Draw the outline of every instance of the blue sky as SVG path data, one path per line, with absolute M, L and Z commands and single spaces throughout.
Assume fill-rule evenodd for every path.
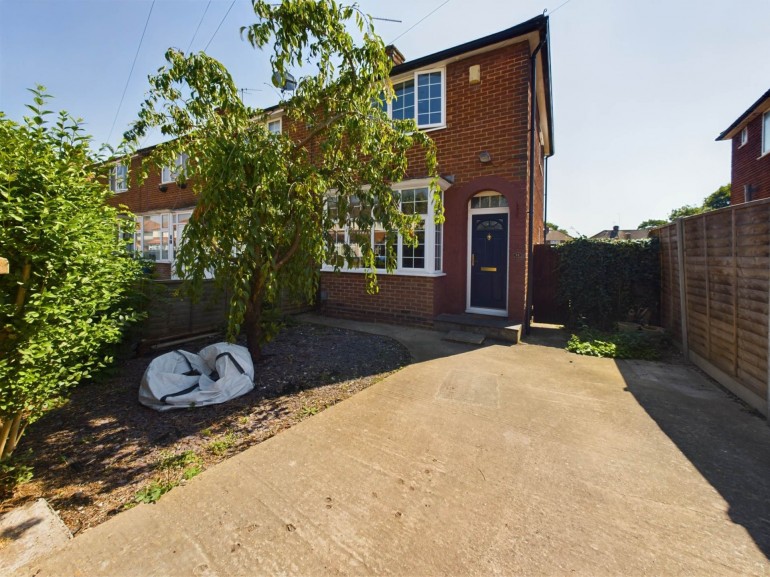
M 580 234 L 590 235 L 614 225 L 632 229 L 647 218 L 664 218 L 672 208 L 697 203 L 730 179 L 730 145 L 713 139 L 770 87 L 770 0 L 571 0 L 562 6 L 564 0 L 451 0 L 395 42 L 409 60 L 515 25 L 548 9 L 551 13 L 551 40 L 556 154 L 549 162 L 549 220 Z M 278 98 L 269 83 L 268 59 L 240 40 L 238 28 L 254 20 L 249 0 L 237 0 L 215 36 L 215 30 L 232 3 L 228 0 L 156 0 L 120 113 L 118 107 L 147 17 L 153 0 L 0 0 L 0 109 L 13 119 L 21 119 L 29 96 L 26 88 L 41 83 L 56 97 L 51 108 L 64 109 L 83 118 L 97 143 L 106 142 L 115 121 L 110 141 L 114 145 L 133 118 L 147 88 L 147 76 L 163 64 L 163 54 L 168 47 L 203 49 L 227 65 L 239 86 L 247 89 L 246 102 L 257 107 L 273 104 Z M 387 43 L 400 35 L 445 0 L 361 0 L 362 9 L 377 17 L 399 19 L 402 23 L 378 22 L 377 28 Z

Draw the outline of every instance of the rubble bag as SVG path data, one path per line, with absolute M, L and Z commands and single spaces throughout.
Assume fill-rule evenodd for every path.
M 139 390 L 139 403 L 159 411 L 165 411 L 177 408 L 187 408 L 221 403 L 249 392 L 254 388 L 254 370 L 250 355 L 245 347 L 224 343 L 217 343 L 204 348 L 197 355 L 183 350 L 175 350 L 153 359 L 143 375 Z

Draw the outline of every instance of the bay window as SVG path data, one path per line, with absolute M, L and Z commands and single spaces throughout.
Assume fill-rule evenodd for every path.
M 137 216 L 133 250 L 136 254 L 146 259 L 158 262 L 171 262 L 175 261 L 175 255 L 181 245 L 183 229 L 192 217 L 192 212 L 188 211 L 180 211 L 182 212 L 150 214 Z
M 340 258 L 345 255 L 344 248 L 345 244 L 349 246 L 353 259 L 352 265 L 345 267 L 339 259 L 340 269 L 351 271 L 362 271 L 364 266 L 361 260 L 363 253 L 362 247 L 365 241 L 371 246 L 374 253 L 375 267 L 379 270 L 385 270 L 389 255 L 395 258 L 395 272 L 402 274 L 433 274 L 440 273 L 442 269 L 443 226 L 434 222 L 434 200 L 425 180 L 412 183 L 422 186 L 407 187 L 410 183 L 403 183 L 403 188 L 394 185 L 394 193 L 398 196 L 401 210 L 404 214 L 420 215 L 420 223 L 412 232 L 412 238 L 404 238 L 401 234 L 394 232 L 387 232 L 380 222 L 373 223 L 370 231 L 364 232 L 354 228 L 335 226 L 328 234 L 329 243 L 335 247 L 334 253 Z M 330 195 L 327 199 L 327 214 L 335 221 L 339 218 L 338 211 L 337 198 Z M 351 197 L 349 211 L 353 215 L 359 215 L 361 210 L 366 210 L 356 197 Z M 330 271 L 335 262 L 328 262 L 323 268 Z

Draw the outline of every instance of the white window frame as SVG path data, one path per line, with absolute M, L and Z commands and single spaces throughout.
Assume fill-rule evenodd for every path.
M 160 217 L 161 221 L 161 227 L 159 231 L 162 239 L 163 232 L 168 235 L 168 254 L 167 258 L 158 259 L 152 262 L 165 263 L 173 263 L 176 257 L 177 243 L 177 231 L 179 224 L 179 216 L 187 214 L 192 215 L 193 207 L 170 212 L 151 212 L 135 215 L 136 229 L 134 244 L 134 253 L 143 257 L 144 253 L 144 221 L 145 217 Z M 162 224 L 164 215 L 168 220 L 168 227 L 163 228 Z
M 407 276 L 444 276 L 443 267 L 444 262 L 443 251 L 445 243 L 445 227 L 441 224 L 442 236 L 439 255 L 436 254 L 436 245 L 435 200 L 429 189 L 430 179 L 416 179 L 397 183 L 391 186 L 392 190 L 400 196 L 401 191 L 428 188 L 428 212 L 424 219 L 425 245 L 424 268 L 403 267 L 402 263 L 404 244 L 402 235 L 398 234 L 396 247 L 397 251 L 397 265 L 392 274 Z M 363 267 L 349 267 L 344 266 L 340 268 L 340 272 L 360 273 L 368 271 Z M 439 178 L 440 195 L 443 204 L 443 193 L 451 184 Z M 322 271 L 331 272 L 335 268 L 331 265 L 324 263 L 321 268 Z M 350 231 L 346 228 L 344 232 L 344 241 L 349 245 L 350 237 Z M 370 232 L 370 243 L 374 246 L 374 226 Z M 442 269 L 436 269 L 437 258 L 441 263 Z M 385 268 L 376 268 L 378 272 L 385 273 Z
M 770 154 L 770 109 L 762 115 L 762 142 L 761 157 Z
M 740 135 L 739 148 L 745 145 L 748 141 L 748 126 L 746 126 L 741 130 Z
M 390 81 L 394 87 L 411 79 L 414 83 L 414 106 L 415 114 L 413 119 L 420 130 L 434 130 L 446 127 L 446 70 L 444 66 L 439 68 L 425 69 L 417 70 L 408 75 L 396 77 Z M 419 76 L 426 75 L 433 73 L 441 73 L 441 122 L 438 123 L 418 124 L 419 112 L 419 103 L 418 99 L 419 83 Z M 392 101 L 387 103 L 387 111 L 388 117 L 392 119 Z
M 129 168 L 127 163 L 117 163 L 110 169 L 109 184 L 110 190 L 114 193 L 120 193 L 128 191 L 128 182 Z M 125 173 L 121 179 L 120 175 L 118 173 L 120 168 L 124 169 Z
M 282 132 L 282 117 L 278 117 L 278 118 L 268 120 L 265 125 L 268 131 L 274 134 L 281 134 Z M 277 123 L 278 125 L 278 131 L 274 132 L 270 130 L 270 125 Z
M 168 184 L 176 181 L 180 173 L 184 173 L 186 177 L 188 157 L 187 153 L 180 153 L 176 158 L 174 166 L 175 170 L 172 170 L 172 166 L 163 166 L 161 172 L 161 184 Z

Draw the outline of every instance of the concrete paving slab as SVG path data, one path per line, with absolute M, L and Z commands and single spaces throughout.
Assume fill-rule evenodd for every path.
M 45 500 L 41 498 L 24 506 L 19 507 L 0 516 L 0 575 L 12 575 L 21 567 L 42 555 L 48 554 L 66 544 L 72 537 L 70 532 L 58 516 L 50 507 Z
M 694 370 L 676 368 L 674 381 L 669 381 L 665 366 L 620 362 L 572 355 L 542 339 L 545 345 L 489 346 L 412 365 L 370 388 L 200 475 L 187 485 L 173 490 L 156 505 L 140 505 L 77 537 L 61 551 L 28 565 L 18 575 L 135 575 L 226 576 L 249 575 L 761 575 L 770 573 L 770 428 Z

